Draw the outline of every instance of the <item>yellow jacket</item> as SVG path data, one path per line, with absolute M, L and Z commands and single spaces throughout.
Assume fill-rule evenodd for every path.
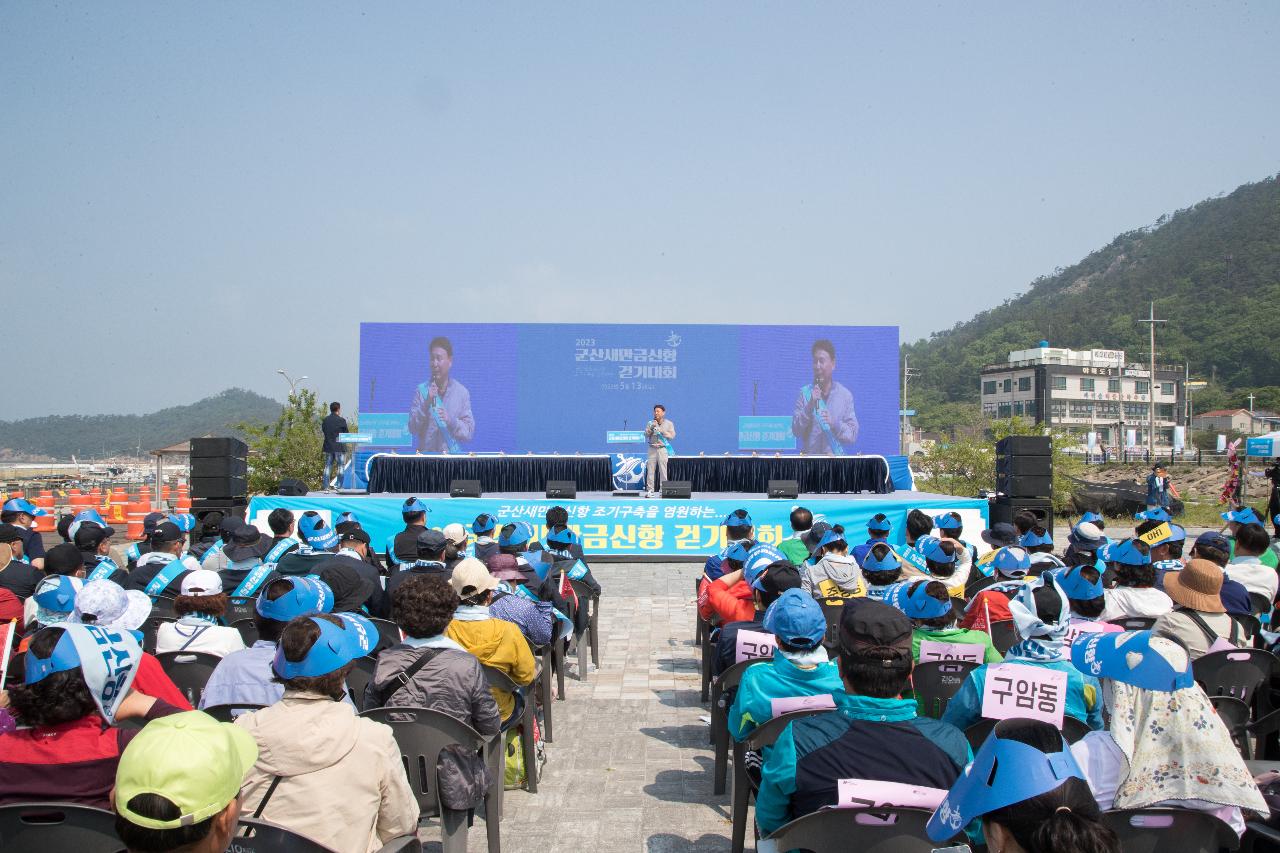
M 446 635 L 464 647 L 479 660 L 482 665 L 492 667 L 503 672 L 519 685 L 528 685 L 533 681 L 536 671 L 536 663 L 528 644 L 518 626 L 513 623 L 494 618 L 466 621 L 455 618 L 446 629 Z M 494 688 L 492 692 L 503 720 L 507 720 L 514 711 L 515 701 L 511 694 Z

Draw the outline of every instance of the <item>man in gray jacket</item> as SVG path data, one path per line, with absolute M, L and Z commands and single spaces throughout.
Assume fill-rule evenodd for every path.
M 653 407 L 653 418 L 646 426 L 644 432 L 648 449 L 648 457 L 646 471 L 646 490 L 651 496 L 655 494 L 655 471 L 660 477 L 660 483 L 667 482 L 667 464 L 669 456 L 672 452 L 671 441 L 676 435 L 674 423 L 666 418 L 666 410 L 664 405 L 658 404 Z

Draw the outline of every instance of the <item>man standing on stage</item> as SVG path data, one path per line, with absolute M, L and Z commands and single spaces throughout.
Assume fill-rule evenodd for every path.
M 839 456 L 844 454 L 845 446 L 855 443 L 859 430 L 851 392 L 843 385 L 833 379 L 836 360 L 833 342 L 820 338 L 811 346 L 813 383 L 802 387 L 796 401 L 793 417 L 792 431 L 799 440 L 801 452 Z
M 322 420 L 324 467 L 324 488 L 331 491 L 336 490 L 342 473 L 345 445 L 338 441 L 338 435 L 349 432 L 348 424 L 340 412 L 340 402 L 331 402 L 329 406 L 329 415 Z
M 656 495 L 655 482 L 655 470 L 660 476 L 660 483 L 667 482 L 667 465 L 669 456 L 672 452 L 671 440 L 676 436 L 674 423 L 665 417 L 665 405 L 658 404 L 653 407 L 653 419 L 648 422 L 644 431 L 648 448 L 648 461 L 646 469 L 646 489 L 650 496 Z
M 471 441 L 476 431 L 467 388 L 450 377 L 454 349 L 448 337 L 439 336 L 430 341 L 429 352 L 431 376 L 429 382 L 418 385 L 410 412 L 409 430 L 415 437 L 415 446 L 420 451 L 457 453 L 461 451 L 461 443 Z

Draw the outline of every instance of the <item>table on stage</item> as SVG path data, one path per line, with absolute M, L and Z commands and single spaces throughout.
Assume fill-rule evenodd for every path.
M 448 493 L 452 479 L 478 479 L 484 492 L 521 493 L 543 492 L 548 480 L 575 480 L 580 492 L 610 492 L 613 488 L 611 455 L 523 455 L 375 454 L 368 462 L 369 493 L 431 494 Z M 671 456 L 667 470 L 671 480 L 689 480 L 693 492 L 765 493 L 769 480 L 797 480 L 802 494 L 871 492 L 885 494 L 893 491 L 887 460 L 880 456 L 850 456 L 836 457 L 791 455 L 787 456 Z

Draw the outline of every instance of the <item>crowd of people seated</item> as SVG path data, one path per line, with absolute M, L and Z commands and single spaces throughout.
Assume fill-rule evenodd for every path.
M 724 518 L 726 546 L 707 560 L 698 590 L 698 611 L 707 635 L 704 648 L 713 677 L 739 667 L 725 700 L 727 735 L 742 742 L 777 715 L 798 711 L 770 744 L 743 756 L 755 795 L 754 822 L 762 852 L 774 849 L 768 836 L 789 822 L 839 803 L 841 780 L 913 786 L 901 805 L 918 805 L 921 790 L 936 791 L 929 837 L 935 843 L 966 836 L 990 851 L 1119 851 L 1119 840 L 1102 815 L 1115 809 L 1174 808 L 1209 813 L 1243 836 L 1247 817 L 1269 818 L 1270 811 L 1241 754 L 1239 741 L 1193 676 L 1193 664 L 1207 655 L 1243 648 L 1269 649 L 1280 641 L 1269 629 L 1279 578 L 1267 555 L 1280 551 L 1251 509 L 1224 512 L 1225 531 L 1202 533 L 1184 554 L 1187 534 L 1158 506 L 1138 514 L 1131 536 L 1120 536 L 1095 512 L 1080 518 L 1057 554 L 1051 532 L 1028 513 L 980 533 L 984 548 L 966 540 L 958 513 L 908 512 L 902 544 L 894 544 L 893 526 L 883 514 L 869 520 L 865 542 L 797 507 L 792 513 L 793 534 L 776 547 L 757 540 L 745 509 Z M 1029 671 L 1035 684 L 1054 685 L 1058 723 L 1016 710 L 1037 708 L 1034 687 L 1027 702 L 1001 712 L 991 695 Z M 941 704 L 917 694 L 912 674 L 923 665 L 959 661 L 965 666 Z M 736 640 L 741 631 L 771 633 L 773 645 L 761 656 Z
M 531 686 L 538 671 L 535 654 L 552 643 L 567 643 L 587 610 L 570 580 L 600 592 L 563 507 L 549 511 L 544 542 L 525 521 L 502 525 L 484 514 L 473 523 L 474 544 L 460 524 L 443 531 L 427 527 L 422 502 L 410 498 L 403 506 L 405 526 L 379 555 L 356 517 L 346 512 L 331 525 L 319 514 L 274 510 L 268 520 L 272 537 L 234 517 L 147 516 L 144 539 L 125 551 L 121 569 L 102 546 L 116 533 L 95 511 L 85 511 L 59 527 L 65 542 L 41 553 L 38 567 L 22 548 L 31 538 L 15 523 L 0 526 L 0 582 L 14 622 L 7 681 L 0 693 L 0 804 L 68 802 L 116 811 L 116 831 L 131 851 L 225 850 L 241 814 L 270 821 L 339 851 L 372 851 L 419 828 L 420 809 L 392 728 L 359 712 L 382 707 L 426 708 L 455 718 L 486 739 L 501 738 L 498 755 L 511 755 L 520 738 L 540 739 L 543 711 Z M 442 751 L 436 770 L 443 807 L 465 814 L 480 807 L 496 779 L 480 753 L 455 745 Z M 215 662 L 195 699 L 170 676 L 184 659 Z M 353 696 L 352 670 L 365 664 L 372 675 Z M 502 688 L 491 686 L 487 670 L 506 676 Z M 396 643 L 376 620 L 392 618 Z M 219 723 L 205 711 L 234 719 Z

